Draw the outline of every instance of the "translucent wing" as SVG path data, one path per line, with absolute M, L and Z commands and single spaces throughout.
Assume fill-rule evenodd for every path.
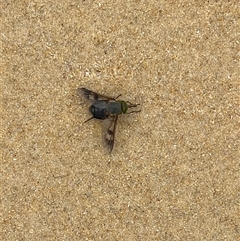
M 78 95 L 82 96 L 86 99 L 93 102 L 93 101 L 100 100 L 114 100 L 117 98 L 110 97 L 100 94 L 97 93 L 88 89 L 84 88 L 78 88 L 77 91 Z
M 104 140 L 104 144 L 105 144 L 110 154 L 111 150 L 112 151 L 114 144 L 116 128 L 118 117 L 118 115 L 114 115 L 116 116 L 111 116 L 103 121 L 102 134 Z

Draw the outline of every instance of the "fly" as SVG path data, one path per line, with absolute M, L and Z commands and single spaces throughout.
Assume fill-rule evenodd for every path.
M 109 97 L 95 92 L 85 88 L 78 88 L 77 92 L 81 96 L 90 101 L 92 104 L 89 108 L 89 110 L 92 115 L 93 116 L 84 122 L 85 123 L 93 119 L 98 119 L 103 120 L 103 135 L 104 141 L 109 151 L 109 153 L 112 151 L 114 144 L 116 128 L 118 117 L 118 115 L 123 114 L 127 114 L 140 112 L 142 110 L 135 110 L 128 112 L 127 112 L 129 108 L 137 107 L 140 104 L 133 104 L 129 101 L 117 100 L 121 95 L 121 94 L 114 98 L 115 97 Z

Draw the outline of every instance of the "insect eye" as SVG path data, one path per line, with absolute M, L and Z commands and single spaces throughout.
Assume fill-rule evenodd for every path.
M 125 113 L 127 112 L 128 108 L 128 106 L 126 102 L 125 101 L 121 101 L 122 112 Z

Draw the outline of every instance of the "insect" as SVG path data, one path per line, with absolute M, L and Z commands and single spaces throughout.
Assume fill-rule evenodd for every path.
M 140 104 L 133 104 L 129 101 L 117 100 L 121 95 L 121 94 L 116 97 L 109 97 L 95 92 L 85 88 L 77 88 L 78 95 L 82 96 L 93 104 L 89 108 L 89 110 L 92 115 L 93 116 L 84 122 L 85 123 L 93 119 L 99 119 L 103 120 L 103 125 L 102 130 L 103 138 L 109 152 L 109 153 L 112 151 L 114 144 L 116 128 L 118 117 L 118 115 L 123 114 L 127 114 L 140 112 L 142 110 L 134 110 L 130 112 L 127 112 L 129 108 L 137 107 Z

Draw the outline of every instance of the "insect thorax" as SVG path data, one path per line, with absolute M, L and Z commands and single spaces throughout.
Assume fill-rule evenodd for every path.
M 124 113 L 126 113 L 126 112 L 128 108 L 128 107 L 125 101 L 111 101 L 113 102 L 109 102 L 108 105 L 108 111 L 110 115 L 116 115 Z

